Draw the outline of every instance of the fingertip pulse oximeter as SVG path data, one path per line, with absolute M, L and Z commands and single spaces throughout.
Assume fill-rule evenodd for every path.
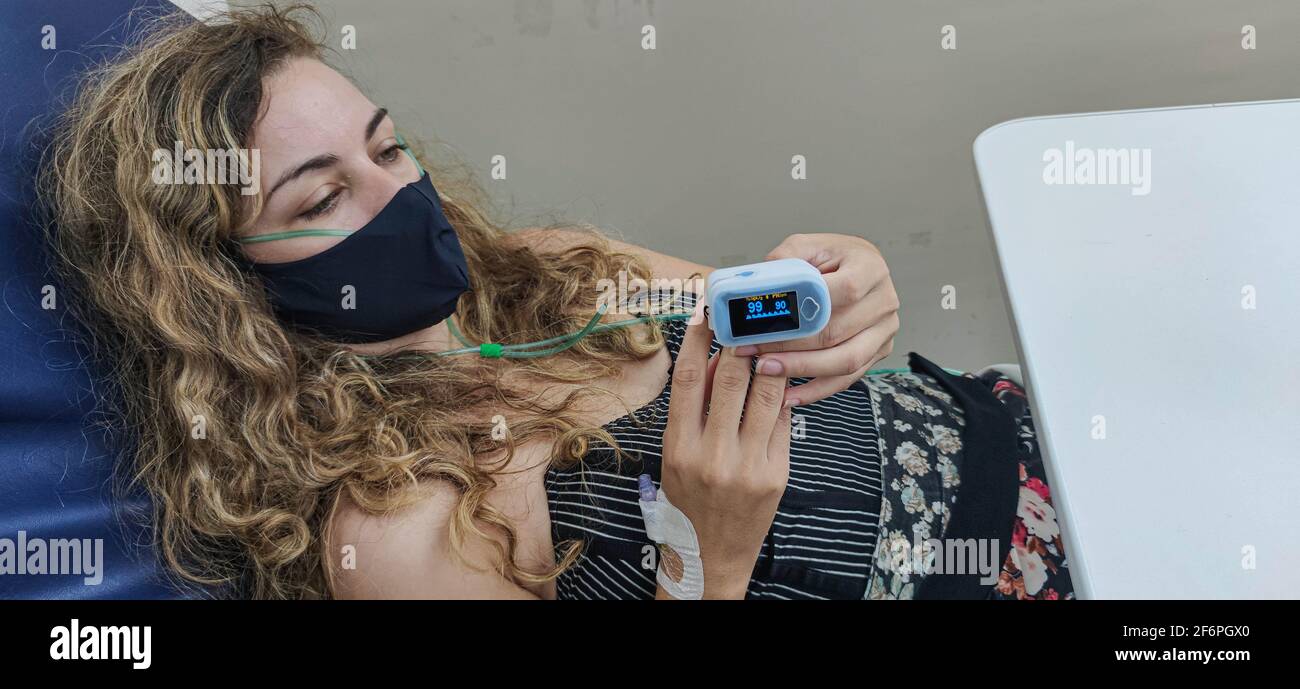
M 773 261 L 713 270 L 707 279 L 705 314 L 717 340 L 723 347 L 736 347 L 804 338 L 820 332 L 829 321 L 831 314 L 831 300 L 825 280 L 817 268 L 802 259 L 781 259 Z

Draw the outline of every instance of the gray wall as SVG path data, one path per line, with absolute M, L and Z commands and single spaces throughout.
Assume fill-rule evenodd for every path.
M 909 349 L 963 371 L 1017 358 L 972 160 L 971 143 L 982 130 L 1003 120 L 1038 115 L 1300 96 L 1300 3 L 1295 0 L 979 0 L 406 0 L 317 0 L 338 36 L 341 25 L 355 25 L 358 49 L 341 53 L 344 68 L 409 131 L 450 144 L 475 168 L 515 227 L 558 218 L 591 222 L 646 247 L 712 265 L 757 261 L 789 233 L 825 231 L 861 235 L 881 247 L 902 299 L 902 328 L 887 366 L 902 366 Z M 508 180 L 488 179 L 489 160 L 498 153 L 508 158 Z M 800 153 L 810 161 L 807 181 L 791 180 L 790 159 Z M 642 51 L 640 30 L 647 23 L 658 29 L 658 50 Z M 957 288 L 957 310 L 940 309 L 940 288 L 949 283 Z M 1241 30 L 1246 23 L 1258 29 L 1258 49 L 1242 50 Z M 942 26 L 956 27 L 957 50 L 940 49 Z

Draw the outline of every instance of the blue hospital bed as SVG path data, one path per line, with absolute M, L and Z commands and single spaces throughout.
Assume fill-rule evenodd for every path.
M 105 382 L 85 364 L 84 338 L 68 316 L 42 250 L 39 229 L 34 226 L 33 181 L 34 161 L 41 143 L 41 121 L 56 111 L 87 62 L 111 57 L 144 17 L 175 9 L 163 0 L 8 0 L 0 3 L 0 540 L 16 545 L 21 531 L 25 539 L 103 539 L 102 581 L 90 586 L 81 575 L 0 573 L 0 598 L 163 598 L 207 596 L 206 592 L 171 581 L 150 546 L 151 536 L 134 514 L 148 514 L 147 496 L 138 493 L 117 498 L 111 479 L 116 464 L 123 461 L 124 448 L 112 446 L 91 420 L 92 401 Z M 46 48 L 52 29 L 55 49 Z M 49 310 L 51 290 L 56 308 Z

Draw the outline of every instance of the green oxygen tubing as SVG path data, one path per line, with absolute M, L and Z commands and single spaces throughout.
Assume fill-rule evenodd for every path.
M 448 328 L 453 336 L 466 347 L 434 353 L 438 356 L 477 354 L 484 358 L 538 358 L 557 354 L 574 346 L 587 335 L 654 321 L 667 322 L 689 319 L 694 313 L 675 313 L 652 315 L 604 324 L 597 324 L 609 308 L 607 304 L 600 304 L 595 314 L 581 330 L 569 334 L 529 343 L 517 344 L 483 343 L 476 345 L 468 341 L 451 318 L 447 319 Z M 868 371 L 866 375 L 911 374 L 911 369 L 877 369 Z M 955 375 L 962 375 L 960 371 L 944 369 Z
M 437 353 L 436 356 L 446 356 L 476 353 L 485 358 L 536 358 L 553 355 L 571 348 L 587 335 L 654 321 L 664 322 L 689 319 L 693 313 L 678 313 L 651 315 L 605 324 L 597 324 L 608 309 L 608 304 L 601 304 L 594 315 L 584 328 L 574 333 L 529 343 L 515 344 L 484 343 L 476 345 L 468 341 L 454 324 L 454 319 L 447 320 L 450 333 L 466 347 Z

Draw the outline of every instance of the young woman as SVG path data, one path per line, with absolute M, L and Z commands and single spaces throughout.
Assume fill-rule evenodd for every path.
M 90 74 L 48 149 L 41 184 L 51 212 L 51 241 L 76 305 L 114 373 L 117 394 L 107 400 L 132 435 L 133 476 L 153 494 L 159 550 L 177 572 L 229 595 L 263 597 L 667 598 L 655 575 L 676 553 L 653 546 L 637 507 L 637 477 L 645 473 L 690 521 L 698 538 L 704 597 L 908 597 L 926 573 L 911 565 L 911 535 L 941 536 L 955 502 L 969 411 L 941 387 L 942 371 L 863 382 L 865 371 L 891 352 L 899 305 L 884 261 L 870 242 L 842 235 L 792 235 L 768 256 L 803 258 L 822 270 L 833 293 L 833 321 L 819 337 L 751 351 L 721 350 L 700 318 L 594 332 L 552 356 L 514 359 L 439 355 L 472 343 L 523 343 L 564 336 L 582 328 L 596 312 L 602 280 L 705 277 L 710 268 L 604 238 L 587 227 L 506 231 L 491 223 L 469 177 L 456 169 L 426 167 L 406 145 L 397 122 L 324 61 L 309 8 L 234 10 L 206 24 L 167 21 L 119 61 Z M 1042 498 L 1001 525 L 1010 553 L 989 572 L 990 596 L 1039 597 L 1069 589 L 1045 484 L 1005 474 L 995 491 L 1008 495 L 1031 484 Z M 158 167 L 175 150 L 248 151 L 256 184 L 191 183 Z M 621 321 L 655 306 L 690 313 L 693 293 L 662 304 L 622 305 Z M 1025 564 L 1065 579 L 1055 589 Z M 908 425 L 902 413 L 930 415 Z M 1019 435 L 1033 439 L 1026 415 Z

